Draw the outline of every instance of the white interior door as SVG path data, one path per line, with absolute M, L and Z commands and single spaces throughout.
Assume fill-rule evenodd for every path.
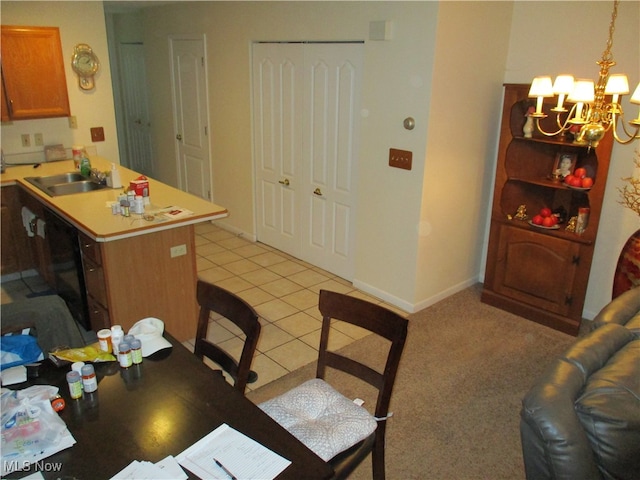
M 305 260 L 348 279 L 352 279 L 354 271 L 355 215 L 356 186 L 359 145 L 360 92 L 362 68 L 362 44 L 308 44 L 305 49 L 305 62 L 307 79 L 305 83 L 305 96 L 307 100 L 304 143 L 305 174 L 303 204 L 305 208 L 302 236 L 302 248 Z
M 206 89 L 205 46 L 204 38 L 202 36 L 195 38 L 170 38 L 172 61 L 172 71 L 176 143 L 179 189 L 208 200 L 212 200 L 211 185 L 210 145 L 208 139 L 208 98 Z
M 303 44 L 292 44 L 269 43 L 253 45 L 254 150 L 255 154 L 257 233 L 259 241 L 296 256 L 300 256 L 301 236 L 299 191 L 302 178 L 301 171 L 303 130 L 302 115 L 304 68 Z
M 254 44 L 253 51 L 254 145 L 256 168 L 256 208 L 258 219 L 257 235 L 259 240 L 348 279 L 352 279 L 354 270 L 355 210 L 360 99 L 363 48 L 361 43 L 347 44 L 279 43 L 275 44 Z
M 119 43 L 118 52 L 120 79 L 120 89 L 123 109 L 124 127 L 122 131 L 125 138 L 125 149 L 122 161 L 123 165 L 146 175 L 153 176 L 153 161 L 147 86 L 145 66 L 144 47 L 142 43 Z

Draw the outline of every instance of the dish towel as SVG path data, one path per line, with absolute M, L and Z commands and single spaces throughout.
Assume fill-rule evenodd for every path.
M 36 234 L 40 237 L 44 239 L 45 238 L 46 222 L 39 218 L 36 221 Z
M 32 223 L 35 220 L 36 216 L 29 208 L 22 206 L 22 217 L 23 225 L 29 237 L 34 237 L 34 231 Z

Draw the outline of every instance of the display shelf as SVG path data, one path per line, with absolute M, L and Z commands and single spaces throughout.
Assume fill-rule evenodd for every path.
M 610 131 L 595 149 L 573 143 L 572 135 L 544 136 L 535 130 L 531 138 L 524 137 L 523 128 L 527 119 L 526 114 L 534 103 L 528 97 L 529 84 L 506 84 L 496 170 L 490 234 L 482 301 L 567 333 L 577 334 L 581 318 L 602 207 L 613 140 Z M 573 159 L 572 173 L 577 168 L 584 168 L 594 182 L 589 190 L 571 188 L 559 180 L 551 179 L 560 158 L 566 155 Z M 557 229 L 540 228 L 527 222 L 543 208 L 564 212 L 565 220 Z M 567 222 L 585 208 L 589 209 L 588 225 L 582 233 L 566 230 Z M 557 117 L 549 111 L 553 105 L 545 104 L 543 108 L 548 116 L 540 121 L 546 131 L 554 130 Z M 528 219 L 521 220 L 517 214 L 524 205 Z

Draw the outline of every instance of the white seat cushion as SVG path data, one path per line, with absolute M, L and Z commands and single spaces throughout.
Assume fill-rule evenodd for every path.
M 377 428 L 376 420 L 367 410 L 345 397 L 321 379 L 312 379 L 279 396 L 260 404 L 260 408 L 321 458 L 326 461 L 369 436 Z

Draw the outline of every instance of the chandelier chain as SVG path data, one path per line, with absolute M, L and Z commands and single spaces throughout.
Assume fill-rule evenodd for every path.
M 611 17 L 611 20 L 609 28 L 609 34 L 607 42 L 605 51 L 603 53 L 602 60 L 606 62 L 612 62 L 612 55 L 611 51 L 613 43 L 613 39 L 615 28 L 615 23 L 617 16 L 617 12 L 618 8 L 619 0 L 614 0 L 614 5 Z

